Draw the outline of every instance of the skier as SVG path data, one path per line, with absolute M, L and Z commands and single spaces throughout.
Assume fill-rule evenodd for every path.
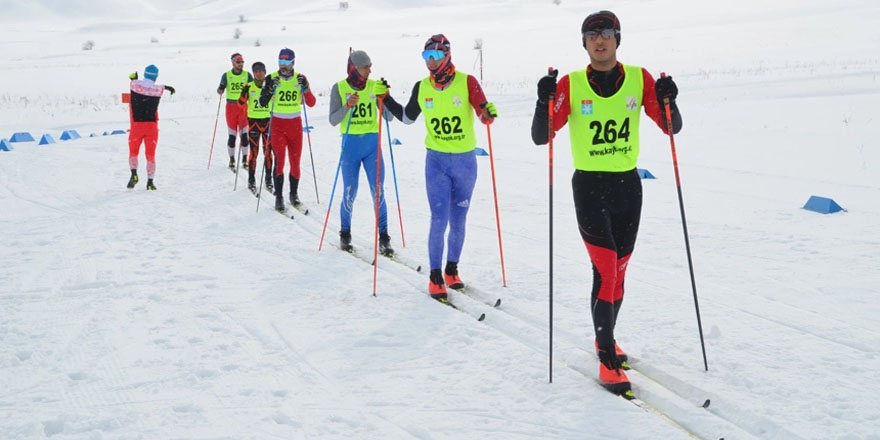
M 139 152 L 141 143 L 144 144 L 147 163 L 147 190 L 156 190 L 153 180 L 156 168 L 155 153 L 158 140 L 158 106 L 161 97 L 166 89 L 173 95 L 176 91 L 172 86 L 155 83 L 159 72 L 157 67 L 151 64 L 144 69 L 144 79 L 138 79 L 137 71 L 130 75 L 130 114 L 131 126 L 129 134 L 129 162 L 131 173 L 127 188 L 132 189 L 139 181 L 137 173 Z
M 229 136 L 227 142 L 230 159 L 229 166 L 230 170 L 235 171 L 235 149 L 236 137 L 240 135 L 241 158 L 247 157 L 248 145 L 248 124 L 246 107 L 238 102 L 241 91 L 245 84 L 253 81 L 253 76 L 244 70 L 244 60 L 241 54 L 235 52 L 231 57 L 232 69 L 221 75 L 220 83 L 217 89 L 217 94 L 222 95 L 227 88 L 225 113 Z
M 274 208 L 280 212 L 286 211 L 283 195 L 285 157 L 289 155 L 290 167 L 289 171 L 290 189 L 289 195 L 291 205 L 298 208 L 301 204 L 298 196 L 298 185 L 301 174 L 300 165 L 303 126 L 301 115 L 303 101 L 312 108 L 317 100 L 310 90 L 308 81 L 304 74 L 294 72 L 295 52 L 288 48 L 283 48 L 278 55 L 279 71 L 267 77 L 266 86 L 261 90 L 260 105 L 267 106 L 274 95 L 276 100 L 272 116 L 270 137 L 275 159 L 273 176 L 276 201 Z
M 367 52 L 357 50 L 349 55 L 347 65 L 347 77 L 333 85 L 330 95 L 330 107 L 329 120 L 332 126 L 339 125 L 344 138 L 341 165 L 344 188 L 340 211 L 341 228 L 340 233 L 340 247 L 344 250 L 351 252 L 351 220 L 354 201 L 357 195 L 360 168 L 362 163 L 371 190 L 373 203 L 376 203 L 377 160 L 379 168 L 379 251 L 386 256 L 392 256 L 394 251 L 390 244 L 390 237 L 388 233 L 387 210 L 384 195 L 384 164 L 378 154 L 377 145 L 380 120 L 377 108 L 377 99 L 384 99 L 389 87 L 384 78 L 379 81 L 369 79 L 372 64 Z M 393 115 L 385 108 L 385 119 L 390 119 Z
M 570 73 L 556 82 L 558 71 L 554 71 L 538 81 L 538 99 L 531 129 L 533 141 L 538 145 L 548 142 L 548 103 L 555 96 L 552 136 L 568 122 L 573 159 L 575 170 L 572 179 L 573 196 L 579 230 L 591 260 L 593 271 L 591 306 L 598 355 L 600 381 L 609 391 L 632 398 L 630 382 L 623 370 L 627 369 L 626 355 L 615 342 L 614 333 L 616 320 L 622 304 L 626 269 L 635 245 L 642 205 L 642 188 L 636 165 L 639 152 L 640 107 L 666 133 L 668 129 L 662 100 L 669 99 L 674 134 L 681 130 L 681 117 L 675 102 L 677 87 L 670 76 L 655 80 L 646 69 L 617 62 L 616 51 L 621 39 L 619 19 L 612 12 L 604 10 L 588 15 L 581 25 L 582 43 L 590 58 L 588 67 Z
M 488 125 L 498 116 L 494 104 L 487 102 L 478 80 L 473 76 L 456 70 L 451 60 L 450 41 L 442 34 L 436 34 L 426 41 L 422 55 L 430 74 L 414 85 L 411 96 L 405 108 L 388 96 L 385 100 L 386 107 L 405 124 L 412 124 L 421 113 L 425 113 L 426 136 L 425 141 L 427 149 L 425 170 L 426 188 L 431 214 L 429 245 L 430 274 L 428 288 L 431 297 L 444 303 L 448 302 L 446 286 L 458 290 L 464 289 L 464 284 L 458 273 L 458 265 L 465 237 L 466 218 L 477 175 L 477 166 L 475 153 L 476 141 L 474 126 L 474 115 L 479 116 L 481 122 Z M 449 228 L 447 261 L 444 271 L 440 271 L 447 227 Z
M 265 178 L 265 184 L 269 191 L 273 191 L 272 176 L 272 156 L 271 147 L 268 143 L 268 128 L 271 115 L 271 103 L 267 106 L 262 106 L 259 101 L 266 76 L 266 69 L 265 64 L 259 61 L 253 64 L 252 69 L 254 80 L 244 85 L 239 98 L 239 104 L 247 106 L 248 124 L 249 128 L 250 154 L 247 159 L 249 177 L 248 182 L 248 187 L 252 192 L 256 192 L 255 176 L 256 160 L 258 156 L 260 141 L 262 140 L 263 147 Z

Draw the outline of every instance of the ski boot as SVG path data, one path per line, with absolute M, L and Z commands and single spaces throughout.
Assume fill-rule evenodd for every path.
M 274 190 L 273 179 L 269 176 L 271 175 L 267 175 L 265 179 L 265 186 L 266 188 L 269 192 L 274 194 Z
M 440 269 L 432 269 L 430 274 L 428 290 L 431 297 L 436 300 L 444 303 L 448 303 L 448 299 L 446 287 Z
M 631 368 L 628 364 L 628 358 L 627 354 L 623 351 L 615 341 L 615 354 L 617 358 L 621 364 L 621 368 L 625 370 L 629 370 Z M 597 341 L 594 341 L 594 346 L 597 351 L 597 355 L 599 349 Z
M 256 190 L 257 190 L 255 182 L 255 176 L 253 172 L 252 171 L 249 175 L 248 182 L 248 189 L 252 192 L 256 194 Z
M 149 190 L 157 190 L 156 186 L 154 185 L 153 180 L 152 178 L 148 178 L 147 184 L 146 185 L 146 189 Z
M 229 171 L 235 172 L 235 166 L 236 168 L 235 160 L 233 156 L 230 156 L 230 160 L 228 166 L 228 168 L 231 170 Z
M 354 250 L 351 244 L 351 235 L 350 231 L 339 231 L 340 241 L 340 249 L 350 253 Z
M 287 210 L 285 205 L 283 196 L 276 196 L 275 199 L 275 210 L 279 212 L 283 213 Z
M 291 205 L 298 208 L 302 204 L 298 196 L 298 188 L 299 180 L 291 175 L 289 177 L 290 184 L 290 188 L 289 199 Z
M 599 367 L 599 379 L 603 387 L 613 393 L 628 399 L 634 398 L 631 389 L 631 385 L 625 372 L 624 371 L 620 361 L 615 354 L 615 347 L 611 345 L 604 347 L 598 347 Z
M 458 274 L 457 267 L 457 262 L 453 262 L 447 261 L 446 267 L 444 271 L 444 279 L 449 288 L 459 291 L 464 291 L 465 286 Z
M 129 182 L 128 180 L 127 188 L 130 189 L 134 188 L 136 184 L 137 184 L 139 180 L 138 178 L 137 171 L 135 170 L 131 170 L 131 174 Z
M 386 232 L 381 232 L 379 235 L 379 253 L 386 257 L 390 258 L 394 256 L 394 250 L 390 244 L 390 235 Z

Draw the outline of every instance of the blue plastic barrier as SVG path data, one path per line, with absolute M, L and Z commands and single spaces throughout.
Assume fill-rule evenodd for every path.
M 109 134 L 114 135 L 118 135 L 127 133 L 124 131 L 126 130 L 116 129 L 118 130 L 114 130 Z
M 842 208 L 842 207 L 833 200 L 829 198 L 812 195 L 803 207 L 804 209 L 824 214 L 828 214 L 846 210 Z
M 10 143 L 17 142 L 31 142 L 36 141 L 31 134 L 27 132 L 18 132 L 13 134 L 9 140 Z
M 57 142 L 52 138 L 52 136 L 48 134 L 44 134 L 41 138 L 38 145 L 42 145 L 53 144 Z
M 402 145 L 402 143 L 398 138 L 394 138 L 392 141 L 392 145 Z
M 82 138 L 76 130 L 65 130 L 60 137 L 61 140 L 72 140 Z
M 474 151 L 477 156 L 489 156 L 489 154 L 485 149 L 478 147 L 476 147 Z
M 6 139 L 2 139 L 1 141 L 0 139 L 0 151 L 10 151 L 13 149 L 12 147 Z
M 88 136 L 91 137 L 96 137 L 99 136 L 95 133 L 92 133 Z
M 641 179 L 655 179 L 655 177 L 649 170 L 645 169 L 637 168 L 637 170 L 638 174 Z

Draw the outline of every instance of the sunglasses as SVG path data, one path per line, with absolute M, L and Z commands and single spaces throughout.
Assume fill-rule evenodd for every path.
M 619 31 L 612 29 L 604 29 L 600 31 L 587 31 L 583 33 L 583 38 L 591 41 L 595 41 L 600 35 L 604 39 L 609 39 L 613 37 L 619 33 Z
M 425 61 L 429 61 L 432 59 L 436 61 L 441 60 L 446 57 L 446 53 L 441 50 L 426 50 L 422 52 L 422 56 Z
M 278 62 L 280 66 L 289 66 L 293 65 L 294 61 L 293 60 L 279 59 Z

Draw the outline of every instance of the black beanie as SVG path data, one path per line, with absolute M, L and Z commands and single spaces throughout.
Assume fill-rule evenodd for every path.
M 618 48 L 621 40 L 620 31 L 621 29 L 619 20 L 613 12 L 606 10 L 602 10 L 591 14 L 586 17 L 582 24 L 581 30 L 582 38 L 582 42 L 585 48 L 586 46 L 586 39 L 582 36 L 585 32 L 597 29 L 613 29 L 617 31 L 615 37 Z

